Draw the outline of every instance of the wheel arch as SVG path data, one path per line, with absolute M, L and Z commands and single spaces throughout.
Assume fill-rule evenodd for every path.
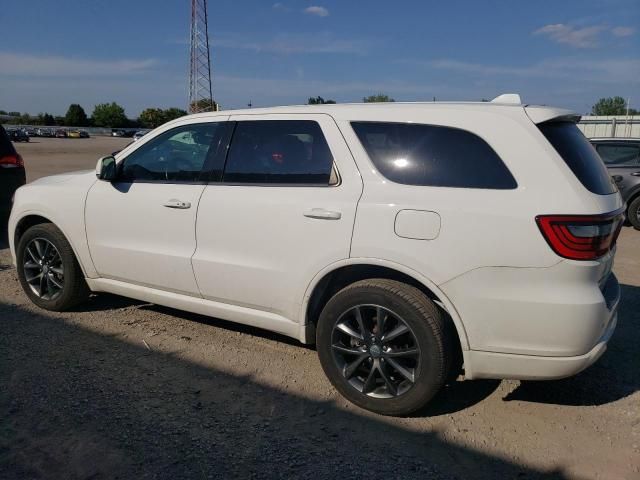
M 635 188 L 634 187 L 629 195 L 629 196 L 625 202 L 626 207 L 628 208 L 629 204 L 635 200 L 636 198 L 640 197 L 640 184 L 638 184 Z
M 300 340 L 304 343 L 315 343 L 315 326 L 323 305 L 339 290 L 356 281 L 373 278 L 386 278 L 401 281 L 414 286 L 422 291 L 444 311 L 460 346 L 463 351 L 469 349 L 467 334 L 459 314 L 447 296 L 439 289 L 437 285 L 424 276 L 409 267 L 393 262 L 378 259 L 366 258 L 353 258 L 335 263 L 327 267 L 317 274 L 307 288 L 303 299 L 300 322 L 301 328 Z
M 39 212 L 31 212 L 27 212 L 16 221 L 10 240 L 13 245 L 13 261 L 16 262 L 18 243 L 23 234 L 30 228 L 37 225 L 48 223 L 53 225 L 60 230 L 71 246 L 76 259 L 84 275 L 86 276 L 86 271 L 76 248 L 72 240 L 62 227 L 48 216 Z

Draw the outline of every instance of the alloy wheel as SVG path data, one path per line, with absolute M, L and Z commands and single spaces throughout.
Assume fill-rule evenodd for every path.
M 415 335 L 411 328 L 399 315 L 384 307 L 377 305 L 357 305 L 343 313 L 333 327 L 331 346 L 334 360 L 348 383 L 359 392 L 375 398 L 393 398 L 404 394 L 413 387 L 420 369 L 420 349 Z
M 36 238 L 28 243 L 25 249 L 23 260 L 23 268 L 25 279 L 33 293 L 43 300 L 54 300 L 61 294 L 64 287 L 64 270 L 61 256 L 56 247 L 49 240 L 42 238 Z

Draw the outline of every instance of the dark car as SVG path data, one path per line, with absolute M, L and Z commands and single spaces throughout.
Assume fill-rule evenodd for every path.
M 6 224 L 11 208 L 14 193 L 18 188 L 26 183 L 25 169 L 22 157 L 17 152 L 4 128 L 0 125 L 0 227 L 3 231 L 2 236 L 6 228 Z
M 640 138 L 594 138 L 590 140 L 606 165 L 620 192 L 627 206 L 627 219 L 636 229 L 640 230 Z
M 6 132 L 8 135 L 11 141 L 16 142 L 30 142 L 29 137 L 23 130 L 17 129 L 12 129 Z

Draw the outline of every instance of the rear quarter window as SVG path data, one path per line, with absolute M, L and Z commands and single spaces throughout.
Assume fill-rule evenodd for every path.
M 352 127 L 374 165 L 382 175 L 393 182 L 408 185 L 488 189 L 513 189 L 517 187 L 515 179 L 495 151 L 480 137 L 468 131 L 448 127 L 420 124 L 377 122 L 352 122 Z
M 538 125 L 539 129 L 585 188 L 595 194 L 604 195 L 615 193 L 617 189 L 598 153 L 573 122 L 546 122 Z

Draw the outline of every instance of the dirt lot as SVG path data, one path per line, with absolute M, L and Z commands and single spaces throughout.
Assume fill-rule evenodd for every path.
M 30 182 L 41 177 L 69 171 L 95 168 L 98 158 L 115 152 L 132 142 L 132 138 L 110 137 L 93 137 L 88 139 L 66 138 L 36 138 L 31 139 L 29 143 L 19 143 L 15 144 L 18 151 L 24 157 L 27 169 L 27 181 Z
M 387 418 L 365 412 L 345 402 L 324 378 L 314 350 L 280 336 L 218 320 L 105 295 L 97 296 L 73 312 L 56 315 L 33 308 L 21 291 L 5 243 L 0 245 L 0 478 L 424 478 L 522 478 L 640 479 L 640 233 L 626 227 L 622 233 L 615 270 L 624 286 L 618 328 L 607 351 L 597 364 L 574 378 L 552 382 L 487 381 L 457 382 L 447 387 L 424 412 L 411 418 Z M 97 158 L 120 148 L 127 140 L 104 138 L 85 140 L 34 139 L 34 144 L 17 145 L 27 164 L 29 180 L 54 172 L 93 167 Z

